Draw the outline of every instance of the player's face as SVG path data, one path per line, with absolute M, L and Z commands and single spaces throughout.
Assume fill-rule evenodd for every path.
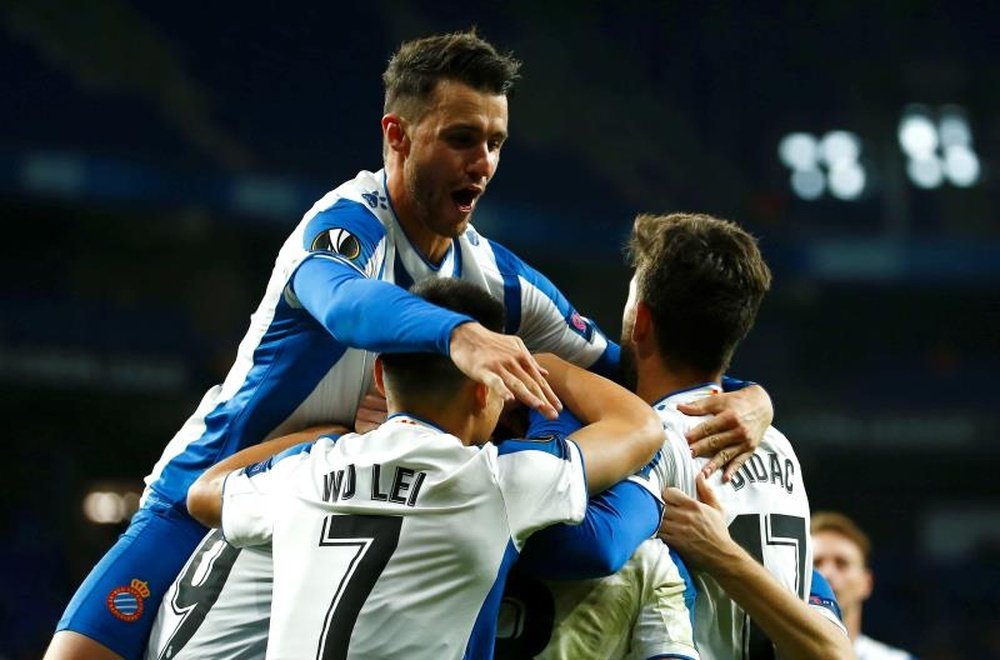
M 446 80 L 439 83 L 429 108 L 417 124 L 409 127 L 410 149 L 403 166 L 406 189 L 421 222 L 436 235 L 454 238 L 465 231 L 477 203 L 497 169 L 502 146 L 507 136 L 508 111 L 506 96 L 480 92 L 461 83 Z
M 871 590 L 871 575 L 865 566 L 860 548 L 852 541 L 843 535 L 830 531 L 824 531 L 813 535 L 814 566 L 828 581 L 835 594 L 842 609 L 847 610 L 854 608 L 867 598 Z

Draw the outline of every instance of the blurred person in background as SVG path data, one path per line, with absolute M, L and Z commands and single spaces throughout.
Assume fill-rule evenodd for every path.
M 869 538 L 852 519 L 841 513 L 829 511 L 819 511 L 812 516 L 811 528 L 814 550 L 814 567 L 827 579 L 834 591 L 842 611 L 844 621 L 859 660 L 906 660 L 914 657 L 909 652 L 894 648 L 864 635 L 861 631 L 863 602 L 871 595 L 873 588 L 873 575 L 869 566 L 871 548 Z

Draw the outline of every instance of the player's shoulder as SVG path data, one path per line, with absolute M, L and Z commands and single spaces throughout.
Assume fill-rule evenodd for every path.
M 377 243 L 386 233 L 390 222 L 392 210 L 384 184 L 383 172 L 360 171 L 357 176 L 325 194 L 306 212 L 301 223 L 304 247 L 308 250 L 320 249 L 314 243 L 327 239 L 330 230 L 341 230 L 337 234 L 330 236 L 334 248 L 346 248 L 350 237 L 371 244 Z

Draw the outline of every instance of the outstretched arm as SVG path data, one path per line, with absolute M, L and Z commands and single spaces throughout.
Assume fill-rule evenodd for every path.
M 781 585 L 768 571 L 741 548 L 730 536 L 721 512 L 721 507 L 703 475 L 697 477 L 698 494 L 702 501 L 694 500 L 675 487 L 664 490 L 665 510 L 660 530 L 660 537 L 680 553 L 688 563 L 701 568 L 714 577 L 730 598 L 746 611 L 773 641 L 782 657 L 810 659 L 855 658 L 848 636 Z
M 228 457 L 207 470 L 189 487 L 187 498 L 187 507 L 191 516 L 207 527 L 219 527 L 221 523 L 222 500 L 223 488 L 226 476 L 234 470 L 267 460 L 285 450 L 301 444 L 311 442 L 323 435 L 339 435 L 349 430 L 339 425 L 323 425 L 309 428 L 299 432 L 276 438 L 251 446 Z
M 292 289 L 298 302 L 333 336 L 348 346 L 379 352 L 434 352 L 450 356 L 458 368 L 471 378 L 495 388 L 509 398 L 515 398 L 553 418 L 560 404 L 545 380 L 536 362 L 519 338 L 490 331 L 467 316 L 446 310 L 425 301 L 392 283 L 367 278 L 361 270 L 337 255 L 315 254 L 301 264 L 293 276 Z

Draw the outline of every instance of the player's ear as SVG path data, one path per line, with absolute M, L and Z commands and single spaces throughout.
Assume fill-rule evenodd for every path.
M 381 120 L 381 124 L 384 140 L 389 149 L 407 156 L 409 149 L 409 138 L 406 132 L 405 121 L 398 114 L 390 112 L 383 116 Z
M 648 305 L 644 301 L 639 301 L 636 305 L 635 320 L 632 326 L 631 337 L 633 343 L 639 350 L 643 354 L 648 352 L 646 348 L 654 337 L 653 332 L 653 323 L 651 311 Z
M 386 397 L 384 383 L 384 367 L 381 355 L 376 356 L 374 364 L 374 380 L 376 388 L 381 396 Z
M 862 600 L 866 600 L 872 593 L 874 585 L 874 579 L 872 571 L 869 569 L 865 569 L 864 580 L 862 586 Z

